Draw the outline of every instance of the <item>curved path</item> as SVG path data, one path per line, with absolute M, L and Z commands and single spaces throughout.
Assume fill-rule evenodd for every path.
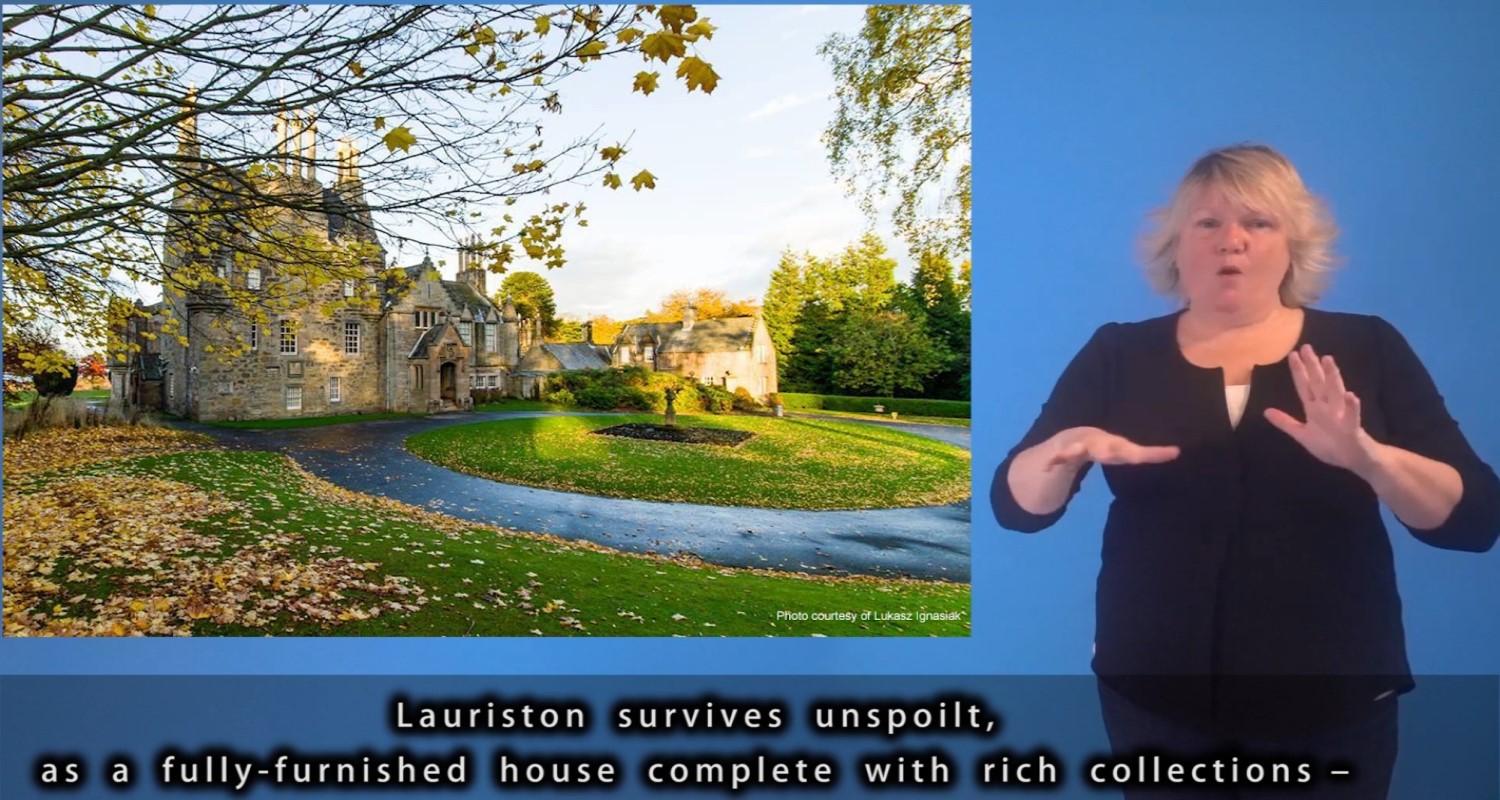
M 565 412 L 476 412 L 285 430 L 241 430 L 186 423 L 181 426 L 206 433 L 230 448 L 282 451 L 318 477 L 360 493 L 379 495 L 473 521 L 591 541 L 617 549 L 661 554 L 690 553 L 716 564 L 824 574 L 858 573 L 968 582 L 970 573 L 970 502 L 943 506 L 855 511 L 805 511 L 655 502 L 554 491 L 510 484 L 460 473 L 418 458 L 405 449 L 404 440 L 412 434 L 449 425 L 548 415 Z M 941 426 L 901 425 L 905 429 L 968 448 L 968 430 Z

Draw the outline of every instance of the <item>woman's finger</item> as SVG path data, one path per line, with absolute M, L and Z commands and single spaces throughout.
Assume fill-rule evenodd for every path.
M 1351 430 L 1359 429 L 1362 425 L 1362 405 L 1360 400 L 1355 393 L 1346 391 L 1346 420 Z
M 1316 400 L 1326 400 L 1325 382 L 1326 378 L 1318 356 L 1311 345 L 1304 345 L 1302 354 L 1309 381 L 1309 388 L 1311 396 Z
M 1314 400 L 1310 386 L 1310 381 L 1304 360 L 1299 352 L 1294 351 L 1289 354 L 1288 361 L 1293 378 L 1294 385 L 1305 412 L 1313 406 Z
M 1323 358 L 1323 370 L 1327 379 L 1327 398 L 1332 402 L 1342 402 L 1347 391 L 1339 369 L 1333 357 L 1326 354 Z

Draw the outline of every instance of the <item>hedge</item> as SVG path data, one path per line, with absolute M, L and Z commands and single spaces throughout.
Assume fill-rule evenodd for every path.
M 966 401 L 912 398 L 866 397 L 794 393 L 781 393 L 782 404 L 789 410 L 823 410 L 871 413 L 877 404 L 884 406 L 886 412 L 894 411 L 902 415 L 960 418 L 970 418 L 970 403 Z

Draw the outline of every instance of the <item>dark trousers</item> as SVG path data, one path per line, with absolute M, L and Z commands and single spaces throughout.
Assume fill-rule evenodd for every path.
M 1243 754 L 1242 758 L 1281 758 L 1311 761 L 1315 766 L 1312 785 L 1209 787 L 1187 784 L 1158 789 L 1125 789 L 1126 800 L 1226 800 L 1230 798 L 1314 798 L 1333 800 L 1386 800 L 1397 751 L 1397 698 L 1393 696 L 1377 701 L 1380 707 L 1367 721 L 1314 735 L 1303 735 L 1270 741 L 1238 741 L 1165 718 L 1142 708 L 1102 682 L 1098 683 L 1104 723 L 1116 757 L 1147 751 L 1161 752 L 1184 760 L 1233 750 Z M 1353 778 L 1329 779 L 1326 763 L 1341 762 L 1352 765 Z

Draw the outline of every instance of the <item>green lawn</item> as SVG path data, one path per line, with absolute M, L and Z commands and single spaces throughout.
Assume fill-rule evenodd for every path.
M 309 477 L 274 453 L 201 450 L 68 467 L 12 480 L 7 474 L 5 631 L 8 636 L 35 634 L 549 636 L 969 635 L 968 584 L 799 576 L 629 555 L 549 537 L 504 532 L 343 490 Z M 816 613 L 830 610 L 873 611 L 870 621 L 778 621 L 777 611 Z M 951 614 L 955 620 L 875 621 L 894 612 Z M 57 517 L 59 507 L 85 516 Z
M 493 402 L 475 404 L 473 411 L 490 412 L 525 411 L 575 411 L 572 407 L 558 405 L 536 400 L 514 399 L 507 399 Z
M 97 390 L 82 390 L 74 391 L 69 397 L 85 401 L 92 400 L 107 400 L 110 396 L 112 390 L 106 389 Z M 36 399 L 36 393 L 32 391 L 20 392 L 16 402 L 6 404 L 5 408 L 14 410 L 26 408 Z
M 943 425 L 951 427 L 970 427 L 970 420 L 966 418 L 941 417 L 899 414 L 894 421 L 889 414 L 876 414 L 872 412 L 856 412 L 819 409 L 817 410 L 797 410 L 790 413 L 802 415 L 810 415 L 833 418 L 938 425 Z
M 227 421 L 218 421 L 206 423 L 217 427 L 239 429 L 288 429 L 314 427 L 381 420 L 417 418 L 424 415 L 396 412 L 372 412 L 372 413 L 274 419 Z
M 593 430 L 625 422 L 661 422 L 660 415 L 531 418 L 452 426 L 408 437 L 407 448 L 419 456 L 451 468 L 512 483 L 611 496 L 724 505 L 812 509 L 842 509 L 933 505 L 960 501 L 969 495 L 970 457 L 964 449 L 883 427 L 817 419 L 728 415 L 682 416 L 678 424 L 742 429 L 757 435 L 735 448 L 646 441 L 593 434 Z

